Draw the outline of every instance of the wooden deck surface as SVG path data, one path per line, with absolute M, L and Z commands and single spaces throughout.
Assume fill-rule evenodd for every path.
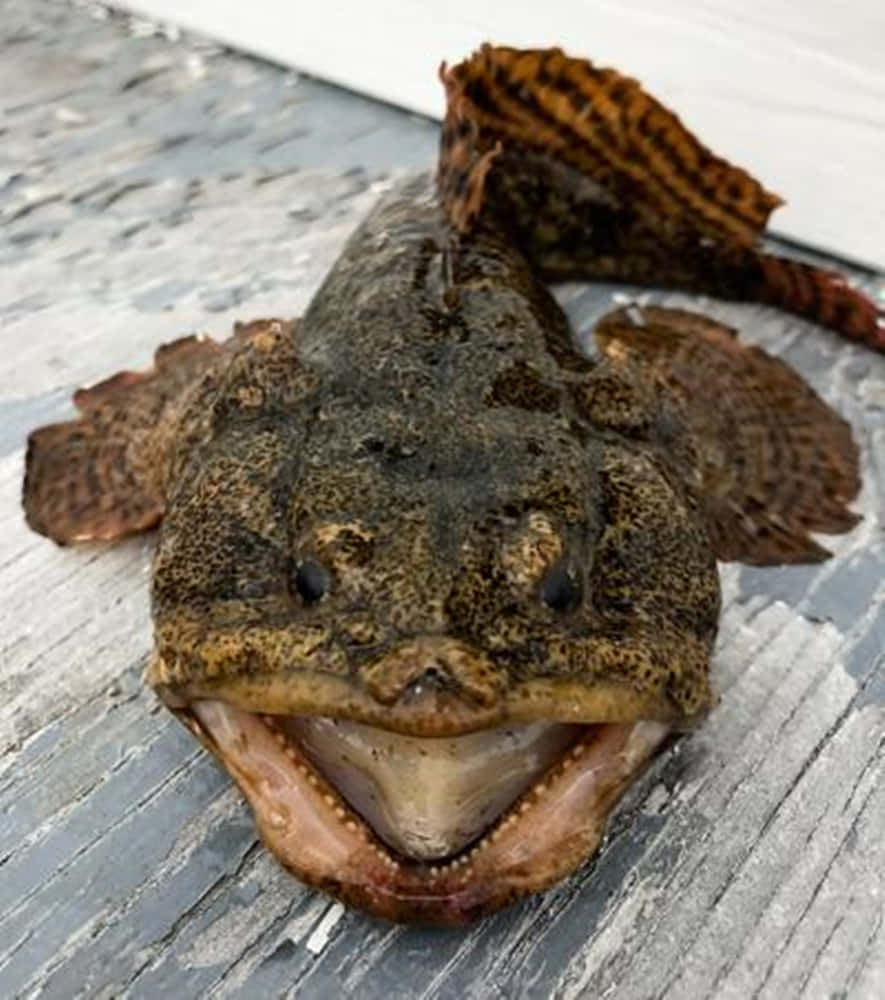
M 150 646 L 147 583 L 151 539 L 62 550 L 26 531 L 19 508 L 24 438 L 30 427 L 68 415 L 71 390 L 121 368 L 145 365 L 157 344 L 196 328 L 222 333 L 235 317 L 299 314 L 349 232 L 393 171 L 430 165 L 437 137 L 431 123 L 189 38 L 174 42 L 93 5 L 0 0 L 0 809 L 0 997 L 464 997 L 882 998 L 885 988 L 885 361 L 806 323 L 766 309 L 652 292 L 650 300 L 701 306 L 791 362 L 852 421 L 864 454 L 863 522 L 852 534 L 831 540 L 837 556 L 820 567 L 762 570 L 722 566 L 725 608 L 714 674 L 721 702 L 704 726 L 659 759 L 622 804 L 601 857 L 561 886 L 462 932 L 394 927 L 345 909 L 287 877 L 257 842 L 247 810 L 225 775 L 140 683 Z M 568 286 L 561 295 L 580 330 L 611 305 L 611 287 Z M 853 272 L 874 294 L 885 295 L 883 277 Z

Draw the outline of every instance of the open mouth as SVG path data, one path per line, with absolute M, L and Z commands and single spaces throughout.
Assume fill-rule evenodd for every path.
M 217 700 L 195 700 L 180 714 L 197 736 L 219 756 L 251 804 L 262 838 L 281 862 L 299 878 L 364 909 L 390 919 L 443 924 L 463 923 L 552 884 L 575 868 L 599 846 L 608 816 L 623 789 L 666 737 L 669 726 L 651 721 L 587 725 L 536 723 L 491 729 L 453 737 L 411 737 L 356 722 L 319 717 L 256 714 Z

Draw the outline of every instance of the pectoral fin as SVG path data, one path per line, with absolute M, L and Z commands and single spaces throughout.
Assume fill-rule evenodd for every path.
M 155 527 L 165 512 L 166 484 L 164 480 L 168 450 L 173 441 L 179 413 L 190 390 L 242 343 L 266 327 L 269 320 L 236 326 L 234 335 L 222 344 L 203 336 L 187 336 L 157 349 L 152 369 L 141 372 L 124 371 L 74 394 L 73 402 L 80 411 L 79 419 L 42 427 L 29 434 L 22 501 L 29 527 L 61 544 L 90 540 L 111 540 Z
M 831 554 L 810 536 L 810 532 L 844 533 L 860 520 L 847 506 L 860 489 L 858 451 L 849 426 L 789 366 L 756 347 L 741 343 L 735 331 L 698 314 L 673 309 L 628 307 L 606 315 L 594 331 L 600 348 L 611 359 L 632 366 L 679 403 L 694 442 L 708 525 L 718 558 L 762 565 L 819 561 Z

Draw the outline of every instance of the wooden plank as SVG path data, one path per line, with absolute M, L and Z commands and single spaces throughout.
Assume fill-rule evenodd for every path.
M 801 4 L 772 4 L 763 0 L 684 0 L 676 5 L 643 0 L 558 0 L 540 5 L 450 0 L 428 15 L 425 6 L 412 0 L 333 0 L 305 10 L 279 0 L 219 3 L 215 0 L 126 0 L 126 6 L 155 18 L 198 29 L 222 41 L 425 114 L 440 115 L 443 94 L 433 71 L 440 60 L 457 61 L 485 40 L 535 47 L 555 44 L 640 78 L 658 98 L 670 104 L 710 146 L 753 172 L 790 202 L 775 215 L 774 229 L 786 237 L 884 268 L 885 260 L 885 72 L 881 61 L 885 36 L 885 6 L 875 0 L 850 0 L 837 6 L 826 0 L 808 0 Z
M 853 422 L 864 454 L 863 524 L 834 543 L 836 558 L 819 567 L 761 570 L 724 566 L 725 609 L 714 678 L 723 701 L 705 724 L 658 760 L 621 807 L 601 857 L 558 888 L 462 932 L 392 927 L 343 908 L 288 878 L 256 842 L 249 815 L 225 776 L 141 685 L 150 643 L 146 588 L 151 541 L 61 550 L 27 532 L 18 509 L 25 432 L 33 425 L 65 415 L 70 390 L 119 368 L 143 364 L 157 344 L 192 328 L 221 331 L 237 316 L 299 312 L 390 169 L 431 161 L 436 131 L 430 124 L 239 56 L 155 37 L 133 37 L 126 19 L 97 20 L 64 4 L 2 0 L 0 84 L 4 133 L 0 160 L 0 679 L 0 996 L 580 997 L 617 991 L 618 997 L 879 997 L 885 983 L 882 873 L 885 869 L 885 707 L 885 362 L 797 319 L 764 309 L 647 292 L 652 300 L 701 306 L 788 359 Z M 575 285 L 560 290 L 581 331 L 622 291 Z M 885 279 L 869 282 L 885 297 Z

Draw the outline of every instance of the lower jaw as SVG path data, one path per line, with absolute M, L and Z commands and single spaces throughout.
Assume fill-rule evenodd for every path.
M 197 701 L 181 714 L 184 722 L 221 759 L 252 807 L 261 837 L 283 866 L 300 879 L 372 914 L 396 921 L 446 925 L 468 922 L 561 880 L 594 853 L 602 839 L 609 814 L 628 784 L 665 739 L 670 727 L 658 722 L 610 723 L 585 726 L 570 749 L 495 821 L 482 837 L 457 854 L 439 861 L 412 860 L 389 849 L 316 769 L 281 718 L 259 716 L 219 701 Z

